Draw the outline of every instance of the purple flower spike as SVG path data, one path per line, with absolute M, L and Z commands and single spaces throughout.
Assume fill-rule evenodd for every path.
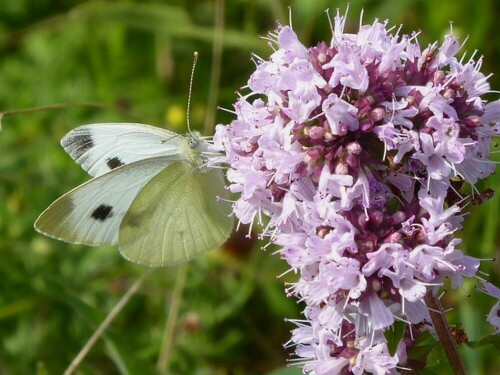
M 249 94 L 240 97 L 235 105 L 236 119 L 226 126 L 218 125 L 214 139 L 215 149 L 224 155 L 210 159 L 209 164 L 228 164 L 229 190 L 240 194 L 234 205 L 234 213 L 242 223 L 256 222 L 263 226 L 262 216 L 270 218 L 261 234 L 280 247 L 279 253 L 300 277 L 286 292 L 305 303 L 305 321 L 299 321 L 290 341 L 306 372 L 312 374 L 396 374 L 406 360 L 406 341 L 401 341 L 396 353 L 390 355 L 384 333 L 397 320 L 408 323 L 408 334 L 416 334 L 431 323 L 424 296 L 437 291 L 448 276 L 454 288 L 462 285 L 464 278 L 475 277 L 481 262 L 462 253 L 457 232 L 461 228 L 462 210 L 468 202 L 461 188 L 464 183 L 473 184 L 494 172 L 495 166 L 489 159 L 490 140 L 500 130 L 500 102 L 488 102 L 480 96 L 490 91 L 486 76 L 479 72 L 481 62 L 456 58 L 461 46 L 456 37 L 448 35 L 441 47 L 436 43 L 422 50 L 415 34 L 402 36 L 391 34 L 385 22 L 362 25 L 357 34 L 344 33 L 345 17 L 336 13 L 332 41 L 308 49 L 301 44 L 290 26 L 282 26 L 272 36 L 277 48 L 268 61 L 260 61 L 248 82 Z M 498 326 L 497 307 L 488 320 Z

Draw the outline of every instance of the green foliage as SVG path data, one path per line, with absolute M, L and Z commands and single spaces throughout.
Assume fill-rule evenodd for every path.
M 387 341 L 390 355 L 393 356 L 396 352 L 399 343 L 404 336 L 405 331 L 407 327 L 407 324 L 401 321 L 396 321 L 393 325 L 392 329 L 385 331 L 385 337 Z
M 471 348 L 475 349 L 481 347 L 481 346 L 490 345 L 494 346 L 496 349 L 500 351 L 500 339 L 498 335 L 490 335 L 483 337 L 481 340 L 473 342 L 468 342 L 467 345 Z
M 198 50 L 200 57 L 194 83 L 192 122 L 199 130 L 217 123 L 228 123 L 232 116 L 217 110 L 214 119 L 204 104 L 212 91 L 212 63 L 222 67 L 216 104 L 230 109 L 237 89 L 243 86 L 254 67 L 250 59 L 251 51 L 264 58 L 271 52 L 264 41 L 257 39 L 275 27 L 275 19 L 287 24 L 289 3 L 276 0 L 226 0 L 221 60 L 212 58 L 215 16 L 222 11 L 215 1 L 137 1 L 17 0 L 3 3 L 0 9 L 0 111 L 62 103 L 84 103 L 92 105 L 4 117 L 0 143 L 0 309 L 0 374 L 62 373 L 115 304 L 145 269 L 122 260 L 115 248 L 90 248 L 62 243 L 37 235 L 31 227 L 38 214 L 60 195 L 89 178 L 59 147 L 59 139 L 74 126 L 95 122 L 136 121 L 184 130 L 184 119 L 193 51 Z M 288 340 L 291 327 L 283 318 L 300 318 L 300 305 L 285 296 L 283 283 L 295 280 L 293 275 L 275 279 L 287 269 L 279 258 L 254 246 L 249 252 L 218 250 L 190 263 L 174 329 L 173 348 L 169 356 L 169 374 L 257 374 L 268 373 L 288 375 L 301 373 L 297 367 L 284 368 L 288 354 L 281 346 Z M 79 367 L 78 374 L 155 374 L 178 268 L 156 270 L 106 331 Z M 463 1 L 393 0 L 380 2 L 365 0 L 352 3 L 348 28 L 356 31 L 361 6 L 365 8 L 364 21 L 389 18 L 392 24 L 404 23 L 403 32 L 422 29 L 421 44 L 441 38 L 449 29 L 449 20 L 454 20 L 454 34 L 471 36 L 463 49 L 485 54 L 484 73 L 494 72 L 500 65 L 500 38 L 495 23 L 500 7 L 494 0 Z M 465 223 L 463 250 L 479 258 L 499 257 L 499 196 L 474 210 Z M 463 289 L 448 293 L 442 304 L 458 307 L 447 315 L 453 323 L 461 323 L 471 341 L 485 343 L 482 338 L 491 332 L 483 318 L 493 302 L 467 283 Z M 306 46 L 331 37 L 324 8 L 345 5 L 328 1 L 291 0 L 294 28 Z M 471 374 L 491 374 L 500 367 L 498 356 L 492 356 L 494 342 L 463 352 Z M 498 262 L 489 262 L 482 269 L 496 285 L 499 280 Z M 450 372 L 442 356 L 429 358 L 435 373 Z M 487 182 L 493 188 L 500 186 L 499 175 Z M 500 88 L 499 77 L 492 77 L 492 87 Z

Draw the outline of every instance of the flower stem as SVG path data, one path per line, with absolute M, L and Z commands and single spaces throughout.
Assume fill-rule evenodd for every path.
M 172 351 L 176 325 L 178 320 L 178 315 L 186 278 L 188 268 L 188 264 L 186 263 L 179 266 L 174 290 L 170 302 L 170 306 L 163 336 L 162 343 L 158 360 L 157 365 L 158 372 L 162 375 L 167 373 L 170 356 Z
M 115 111 L 126 116 L 138 119 L 138 117 L 128 110 L 121 108 L 117 105 L 109 105 L 96 102 L 79 102 L 75 103 L 57 103 L 46 105 L 20 109 L 3 111 L 0 112 L 0 131 L 2 131 L 2 125 L 1 120 L 5 117 L 22 114 L 32 113 L 36 112 L 54 110 L 70 108 L 83 107 L 102 109 L 106 110 Z
M 425 297 L 425 302 L 429 308 L 429 311 L 432 322 L 442 346 L 444 352 L 453 371 L 453 374 L 458 375 L 465 375 L 466 373 L 463 362 L 454 338 L 453 337 L 440 302 L 438 298 L 430 290 Z
M 73 360 L 63 374 L 68 375 L 73 374 L 81 362 L 85 357 L 96 342 L 102 335 L 114 319 L 128 302 L 133 295 L 137 292 L 147 278 L 153 273 L 154 269 L 150 269 L 143 274 L 130 288 L 113 308 L 96 330 L 81 350 Z

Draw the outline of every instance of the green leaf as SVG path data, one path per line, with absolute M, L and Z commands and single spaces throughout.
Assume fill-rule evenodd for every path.
M 421 361 L 425 363 L 425 368 L 436 368 L 440 366 L 444 363 L 448 367 L 447 361 L 445 358 L 442 348 L 440 344 L 434 345 L 429 345 L 417 347 L 421 350 Z
M 404 335 L 407 324 L 401 321 L 397 321 L 393 324 L 392 328 L 385 331 L 384 335 L 387 341 L 389 352 L 392 357 L 395 354 L 399 343 L 402 339 Z
M 421 332 L 418 336 L 415 343 L 417 346 L 420 345 L 428 344 L 429 345 L 434 346 L 436 342 L 436 339 L 428 332 L 430 331 L 423 331 L 425 332 Z
M 500 336 L 498 335 L 489 335 L 484 337 L 478 341 L 472 341 L 465 344 L 472 349 L 476 349 L 485 346 L 490 345 L 494 346 L 497 350 L 500 350 Z
M 411 348 L 408 353 L 408 357 L 414 360 L 422 362 L 426 362 L 430 353 L 433 352 L 431 351 L 437 347 L 434 345 L 421 345 L 419 346 L 411 347 Z

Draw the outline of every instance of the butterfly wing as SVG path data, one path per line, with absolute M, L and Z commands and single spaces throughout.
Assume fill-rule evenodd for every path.
M 164 266 L 185 262 L 204 252 L 220 246 L 229 236 L 233 228 L 233 218 L 229 216 L 231 212 L 231 206 L 227 201 L 228 195 L 224 187 L 223 173 L 219 170 L 201 170 L 194 168 L 186 162 L 174 162 L 152 179 L 141 191 L 130 207 L 124 218 L 120 227 L 119 240 L 120 251 L 124 257 L 134 262 L 150 266 Z M 223 199 L 216 201 L 217 195 Z
M 79 127 L 71 131 L 61 140 L 61 144 L 68 154 L 86 171 L 93 177 L 101 175 L 121 166 L 149 158 L 163 156 L 170 156 L 170 160 L 183 160 L 183 156 L 179 149 L 180 145 L 184 142 L 184 137 L 167 130 L 143 124 L 118 123 L 116 124 L 92 124 Z
M 143 187 L 167 166 L 170 162 L 167 156 L 138 161 L 124 166 L 97 177 L 72 190 L 55 201 L 39 216 L 35 223 L 35 229 L 45 235 L 68 242 L 90 245 L 92 246 L 117 243 L 120 224 L 130 206 Z

